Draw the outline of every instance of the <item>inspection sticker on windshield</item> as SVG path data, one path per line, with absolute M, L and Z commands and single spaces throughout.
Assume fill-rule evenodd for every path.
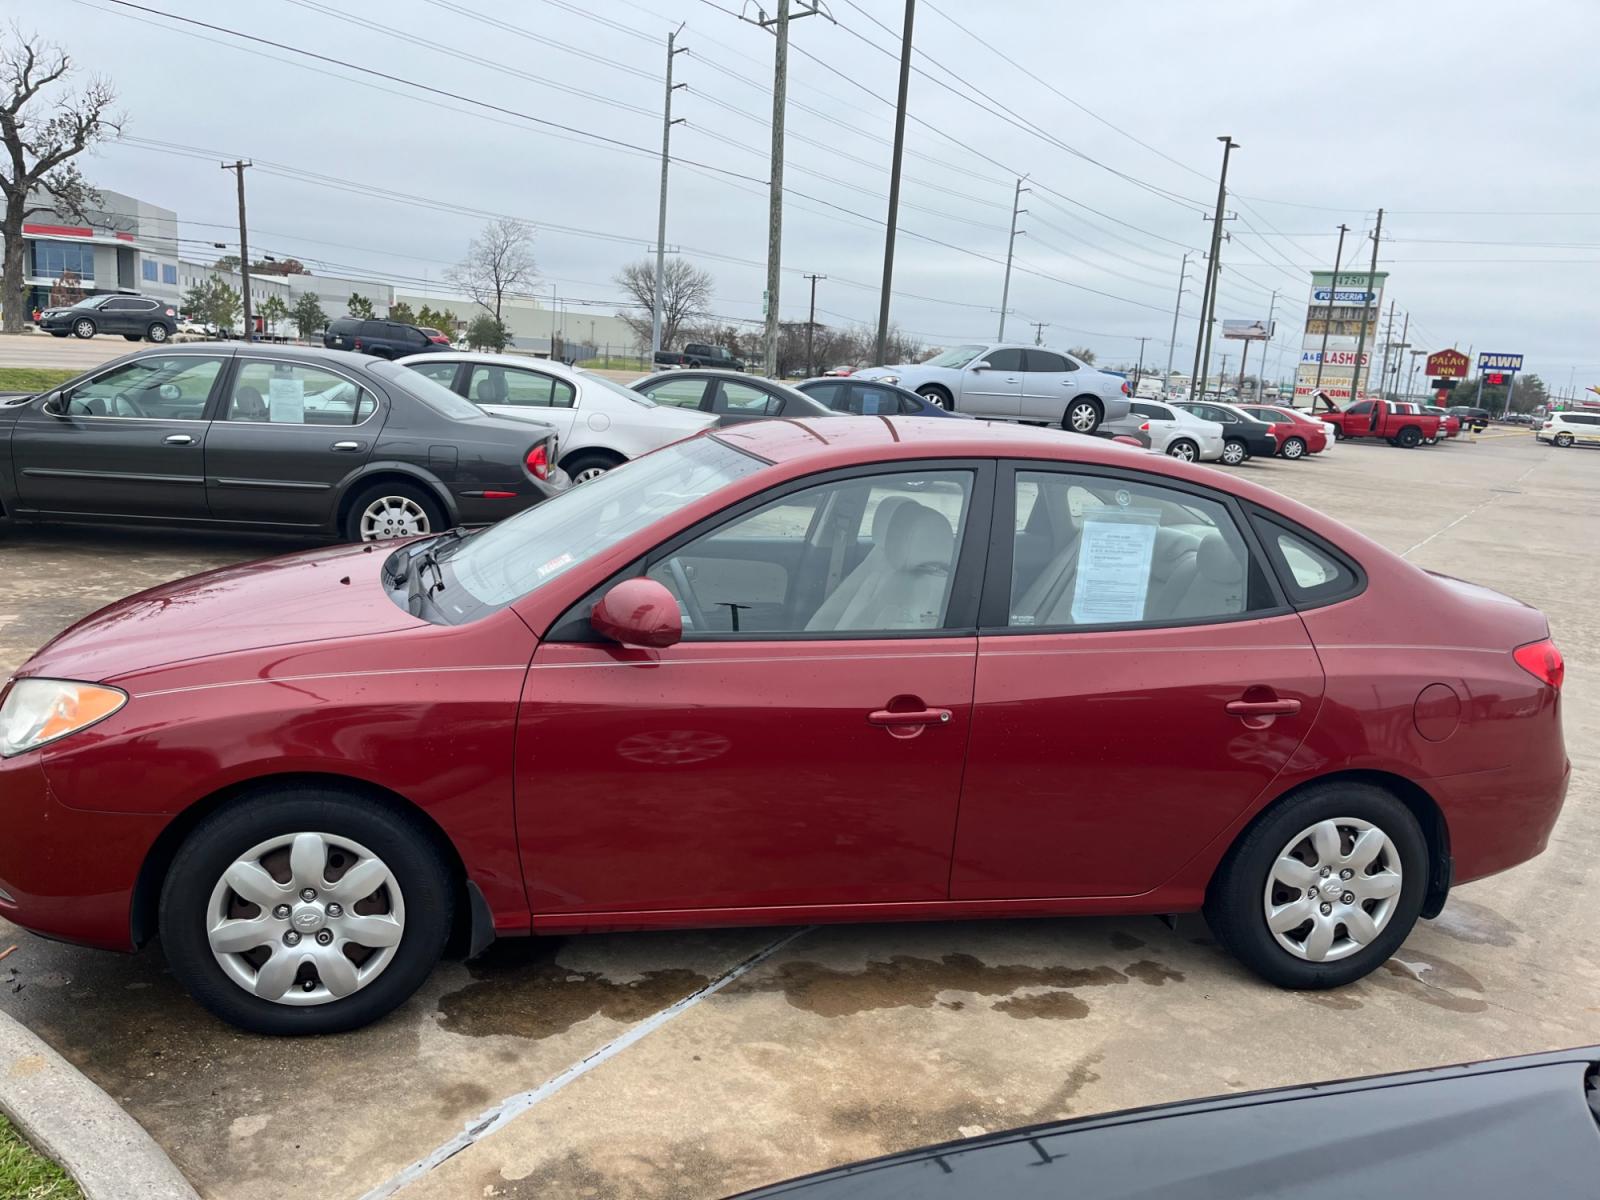
M 569 565 L 575 560 L 571 553 L 563 553 L 537 568 L 537 574 L 541 579 L 545 578 Z
M 1131 510 L 1099 512 L 1083 521 L 1071 615 L 1076 624 L 1102 624 L 1130 622 L 1144 620 L 1159 513 Z

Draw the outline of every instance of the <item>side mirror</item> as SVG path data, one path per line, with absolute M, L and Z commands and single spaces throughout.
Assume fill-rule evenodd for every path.
M 68 414 L 71 392 L 67 390 L 62 390 L 46 398 L 40 410 L 47 415 L 60 418 Z
M 986 361 L 980 361 L 970 365 L 968 369 L 975 372 L 982 371 L 990 368 L 990 364 Z
M 625 646 L 663 648 L 681 641 L 683 634 L 682 618 L 677 601 L 666 587 L 656 580 L 641 577 L 622 581 L 607 591 L 593 607 L 590 617 L 591 625 L 601 636 Z

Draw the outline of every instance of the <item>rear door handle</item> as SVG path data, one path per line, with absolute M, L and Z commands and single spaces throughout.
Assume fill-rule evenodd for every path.
M 194 439 L 191 435 L 179 433 L 166 436 L 163 440 L 165 444 L 172 445 L 187 445 L 192 444 Z
M 1254 717 L 1298 714 L 1301 709 L 1301 701 L 1290 698 L 1265 701 L 1253 701 L 1237 700 L 1229 702 L 1226 706 L 1226 711 L 1232 715 L 1242 717 Z
M 331 444 L 332 451 L 349 452 L 358 451 L 361 447 L 363 443 L 356 441 L 342 441 Z
M 867 719 L 870 724 L 883 727 L 918 725 L 933 725 L 947 723 L 951 720 L 951 710 L 931 708 L 921 710 L 905 711 L 879 710 L 869 713 Z

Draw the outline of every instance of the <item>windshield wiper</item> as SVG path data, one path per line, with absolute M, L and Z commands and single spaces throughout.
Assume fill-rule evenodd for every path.
M 412 553 L 397 566 L 392 576 L 394 586 L 404 585 L 411 576 L 412 564 L 416 565 L 419 578 L 423 569 L 432 567 L 438 576 L 438 582 L 435 586 L 435 591 L 444 587 L 442 572 L 436 555 L 437 551 L 466 539 L 473 533 L 464 526 L 457 526 L 438 535 L 424 544 L 426 548 Z

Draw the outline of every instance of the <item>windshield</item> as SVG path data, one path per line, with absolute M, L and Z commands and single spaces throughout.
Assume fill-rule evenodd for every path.
M 455 419 L 476 419 L 484 415 L 477 407 L 443 385 L 410 368 L 398 366 L 388 361 L 374 360 L 366 364 L 373 373 L 405 391 L 442 415 Z
M 112 297 L 108 294 L 96 296 L 81 301 L 74 305 L 65 305 L 62 307 L 71 307 L 81 309 L 93 309 L 101 307 L 108 300 Z
M 656 402 L 644 393 L 632 390 L 604 377 L 587 372 L 583 372 L 582 377 L 585 384 L 592 384 L 623 397 L 636 404 L 649 408 L 657 407 Z
M 963 345 L 951 348 L 924 362 L 926 366 L 946 368 L 958 368 L 964 366 L 980 353 L 988 348 L 984 345 Z
M 569 489 L 440 553 L 452 579 L 438 595 L 435 602 L 452 620 L 464 620 L 507 605 L 608 550 L 632 534 L 764 466 L 763 461 L 703 435 L 665 447 Z

